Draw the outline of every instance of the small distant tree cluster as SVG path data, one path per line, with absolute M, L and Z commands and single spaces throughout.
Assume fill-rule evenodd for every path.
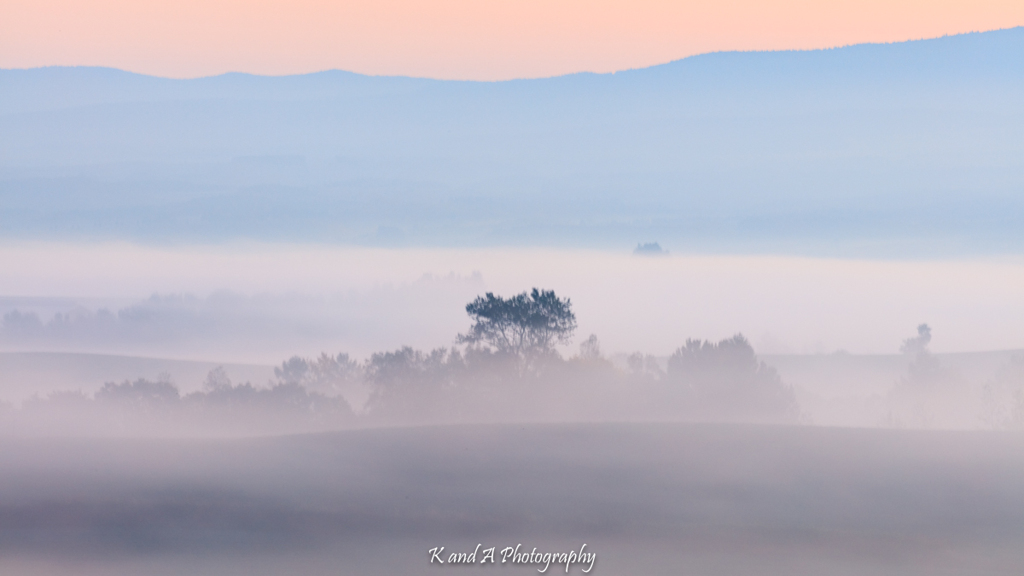
M 984 408 L 981 420 L 991 428 L 1018 430 L 1024 429 L 1024 356 L 1014 354 L 995 374 L 985 385 L 983 389 Z
M 930 352 L 928 347 L 932 338 L 931 329 L 927 324 L 920 324 L 917 328 L 917 336 L 904 340 L 899 351 L 910 360 L 907 374 L 901 382 L 904 387 L 916 387 L 933 386 L 946 376 L 938 361 Z
M 707 417 L 721 419 L 795 421 L 799 415 L 799 408 L 794 391 L 783 384 L 776 370 L 758 360 L 750 343 L 742 335 L 738 334 L 715 343 L 690 339 L 670 356 L 667 363 L 666 379 L 680 386 L 690 397 L 692 407 Z
M 103 433 L 116 432 L 186 434 L 220 434 L 233 435 L 257 433 L 311 431 L 342 427 L 353 423 L 353 412 L 344 398 L 310 391 L 300 384 L 285 382 L 271 382 L 264 386 L 254 386 L 249 383 L 234 385 L 221 366 L 210 371 L 201 390 L 184 394 L 165 377 L 152 380 L 142 378 L 134 381 L 108 382 L 91 397 L 79 391 L 56 392 L 45 398 L 35 398 L 27 402 L 23 408 L 24 415 L 57 428 L 72 427 Z
M 377 417 L 415 422 L 448 412 L 457 400 L 451 393 L 458 387 L 465 365 L 462 355 L 456 350 L 440 348 L 427 353 L 407 347 L 392 352 L 374 353 L 365 365 L 366 380 L 372 390 L 366 409 Z
M 927 324 L 920 324 L 917 328 L 918 335 L 916 337 L 908 338 L 902 343 L 900 350 L 901 353 L 909 356 L 916 357 L 929 354 L 928 346 L 932 338 L 931 329 Z
M 883 425 L 894 427 L 930 428 L 938 425 L 964 427 L 976 424 L 974 412 L 982 410 L 979 395 L 967 390 L 963 379 L 958 372 L 942 365 L 938 358 L 930 352 L 929 345 L 932 339 L 932 328 L 927 324 L 920 324 L 917 328 L 917 335 L 903 341 L 900 350 L 906 361 L 906 372 L 893 386 L 887 397 L 888 410 L 882 421 Z
M 274 369 L 275 375 L 279 382 L 290 384 L 300 385 L 310 390 L 326 394 L 342 394 L 348 386 L 362 378 L 362 367 L 347 354 L 342 353 L 334 356 L 323 353 L 313 361 L 294 356 Z
M 596 335 L 592 334 L 580 344 L 580 348 L 579 357 L 584 359 L 593 360 L 602 358 L 600 344 Z

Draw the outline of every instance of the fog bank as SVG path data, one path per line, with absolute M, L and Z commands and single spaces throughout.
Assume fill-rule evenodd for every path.
M 894 354 L 911 328 L 924 321 L 936 328 L 933 353 L 1024 349 L 1024 302 L 1018 297 L 1024 287 L 1024 263 L 1020 259 L 895 261 L 826 259 L 769 256 L 691 255 L 682 247 L 666 245 L 669 255 L 645 257 L 622 252 L 537 249 L 380 249 L 278 244 L 245 244 L 163 247 L 117 244 L 8 243 L 0 246 L 1 313 L 35 313 L 41 326 L 53 321 L 57 312 L 89 317 L 104 308 L 114 315 L 128 309 L 120 322 L 133 328 L 104 333 L 85 327 L 44 334 L 35 339 L 15 335 L 14 320 L 6 320 L 1 349 L 97 352 L 269 364 L 289 355 L 341 350 L 359 356 L 407 345 L 423 348 L 450 345 L 454 335 L 467 326 L 463 305 L 485 291 L 511 295 L 531 286 L 546 286 L 572 299 L 582 335 L 597 333 L 608 353 L 641 351 L 665 357 L 690 336 L 717 340 L 742 331 L 762 354 L 830 353 L 840 349 L 855 354 Z

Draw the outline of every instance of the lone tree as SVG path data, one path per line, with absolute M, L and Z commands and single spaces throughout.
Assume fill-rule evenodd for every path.
M 458 342 L 471 344 L 484 343 L 503 353 L 508 353 L 523 359 L 536 357 L 552 353 L 555 343 L 568 344 L 576 327 L 576 319 L 569 299 L 559 299 L 553 291 L 542 291 L 535 288 L 530 293 L 525 292 L 506 299 L 489 292 L 466 305 L 466 310 L 474 322 L 468 333 L 458 335 Z

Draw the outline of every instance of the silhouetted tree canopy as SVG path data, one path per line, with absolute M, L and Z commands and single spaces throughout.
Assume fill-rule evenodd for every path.
M 933 386 L 944 380 L 948 380 L 951 375 L 941 367 L 937 358 L 931 354 L 928 347 L 932 338 L 931 329 L 927 324 L 920 324 L 917 328 L 918 336 L 903 340 L 900 351 L 911 360 L 908 368 L 908 372 L 901 380 L 901 384 L 897 388 L 896 392 L 901 392 L 900 388 L 924 386 Z
M 599 340 L 595 334 L 592 334 L 580 344 L 580 349 L 579 358 L 588 359 L 592 360 L 601 358 L 601 350 Z
M 180 399 L 180 393 L 174 385 L 164 380 L 154 382 L 143 379 L 139 379 L 134 382 L 126 381 L 120 384 L 108 382 L 94 395 L 97 402 L 115 403 L 133 407 L 143 410 L 151 410 L 165 408 L 177 404 Z
M 281 367 L 274 367 L 274 373 L 279 383 L 300 385 L 312 391 L 328 394 L 339 394 L 348 382 L 359 380 L 361 377 L 359 364 L 351 359 L 348 354 L 342 353 L 333 356 L 323 353 L 317 359 L 306 359 L 295 356 L 282 363 Z
M 372 390 L 367 405 L 369 412 L 384 418 L 403 418 L 409 421 L 417 421 L 427 416 L 444 411 L 441 407 L 448 399 L 448 393 L 457 386 L 456 382 L 464 369 L 463 358 L 457 350 L 440 348 L 427 353 L 406 346 L 393 352 L 374 353 L 366 363 L 365 377 Z
M 458 337 L 458 342 L 473 344 L 483 343 L 501 352 L 524 358 L 547 354 L 553 351 L 555 343 L 568 344 L 576 327 L 576 319 L 571 307 L 570 298 L 561 299 L 552 291 L 542 291 L 535 288 L 530 292 L 525 292 L 506 299 L 489 292 L 483 297 L 478 297 L 466 306 L 466 312 L 475 320 L 469 332 Z
M 684 386 L 687 393 L 691 394 L 694 407 L 707 416 L 727 419 L 738 418 L 785 421 L 795 419 L 800 411 L 793 390 L 783 384 L 776 370 L 759 361 L 750 343 L 741 334 L 715 343 L 691 339 L 673 353 L 667 363 L 667 379 Z
M 928 354 L 928 346 L 931 340 L 931 328 L 926 324 L 920 324 L 917 328 L 918 336 L 904 340 L 900 349 L 901 353 L 912 356 Z

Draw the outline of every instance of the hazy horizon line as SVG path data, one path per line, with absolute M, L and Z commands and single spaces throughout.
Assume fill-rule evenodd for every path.
M 585 70 L 546 76 L 522 77 L 513 77 L 490 80 L 420 76 L 396 74 L 371 74 L 336 68 L 288 74 L 262 74 L 237 70 L 226 71 L 218 74 L 195 76 L 164 76 L 111 66 L 99 65 L 63 65 L 59 64 L 30 67 L 0 68 L 0 72 L 17 71 L 32 71 L 52 69 L 92 69 L 113 71 L 150 78 L 165 80 L 190 81 L 215 79 L 227 76 L 246 76 L 260 78 L 282 79 L 333 73 L 341 73 L 368 78 L 417 80 L 441 82 L 491 84 L 525 81 L 548 80 L 584 75 L 603 76 L 611 76 L 622 73 L 646 70 L 711 55 L 726 54 L 802 53 L 821 52 L 866 46 L 885 46 L 923 42 L 973 35 L 1024 29 L 1024 23 L 1014 26 L 900 40 L 879 42 L 861 42 L 812 48 L 746 50 L 738 49 L 701 52 L 646 66 L 625 68 L 608 72 L 597 72 Z

